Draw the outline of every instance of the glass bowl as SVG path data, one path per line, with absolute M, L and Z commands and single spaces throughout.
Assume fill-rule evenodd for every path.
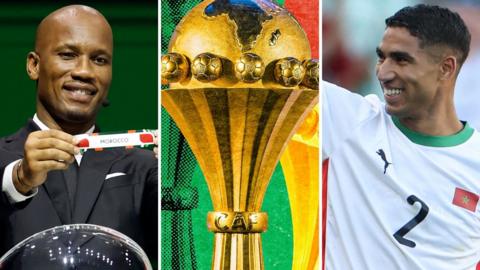
M 31 236 L 19 243 L 11 249 L 0 258 L 0 270 L 8 270 L 12 269 L 19 270 L 100 270 L 151 270 L 152 267 L 145 253 L 138 244 L 125 235 L 113 229 L 97 225 L 87 224 L 71 224 L 56 227 L 42 231 Z

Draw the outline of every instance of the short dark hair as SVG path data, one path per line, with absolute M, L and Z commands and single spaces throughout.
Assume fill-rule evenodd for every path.
M 420 4 L 410 7 L 405 7 L 398 11 L 392 16 L 386 19 L 385 22 L 387 27 L 403 27 L 407 29 L 411 35 L 417 37 L 420 41 L 420 47 L 436 45 L 444 45 L 458 52 L 460 65 L 462 65 L 467 57 L 469 52 L 471 36 L 469 31 L 463 20 L 458 13 L 452 11 L 446 8 L 430 5 Z

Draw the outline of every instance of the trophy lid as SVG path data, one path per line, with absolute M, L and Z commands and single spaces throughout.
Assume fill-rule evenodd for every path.
M 305 33 L 297 21 L 287 10 L 268 0 L 206 0 L 195 7 L 185 16 L 177 26 L 169 44 L 169 54 L 162 57 L 162 83 L 170 83 L 170 89 L 181 88 L 261 88 L 304 88 L 309 84 L 300 85 L 307 72 L 306 64 L 311 58 L 309 43 Z M 316 64 L 316 75 L 318 81 L 318 64 Z

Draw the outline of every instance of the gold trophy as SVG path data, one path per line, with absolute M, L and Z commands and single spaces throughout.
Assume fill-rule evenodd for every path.
M 184 17 L 175 30 L 169 45 L 169 53 L 162 57 L 162 83 L 170 83 L 170 89 L 162 91 L 162 104 L 174 120 L 189 144 L 205 176 L 214 208 L 207 216 L 207 228 L 215 234 L 212 269 L 264 269 L 260 234 L 267 229 L 267 214 L 261 211 L 264 195 L 274 169 L 290 138 L 318 101 L 318 90 L 311 82 L 318 82 L 318 65 L 312 65 L 308 40 L 298 23 L 286 10 L 267 0 L 240 0 L 236 1 L 208 0 L 199 4 Z

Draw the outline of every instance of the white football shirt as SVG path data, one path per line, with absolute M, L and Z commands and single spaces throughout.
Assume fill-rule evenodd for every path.
M 386 113 L 384 104 L 374 95 L 362 97 L 325 81 L 322 85 L 322 151 L 323 159 L 329 158 L 327 195 L 326 248 L 325 266 L 327 270 L 392 269 L 478 270 L 480 258 L 480 209 L 478 200 L 480 193 L 480 134 L 466 124 L 463 130 L 453 136 L 426 136 L 410 130 Z

